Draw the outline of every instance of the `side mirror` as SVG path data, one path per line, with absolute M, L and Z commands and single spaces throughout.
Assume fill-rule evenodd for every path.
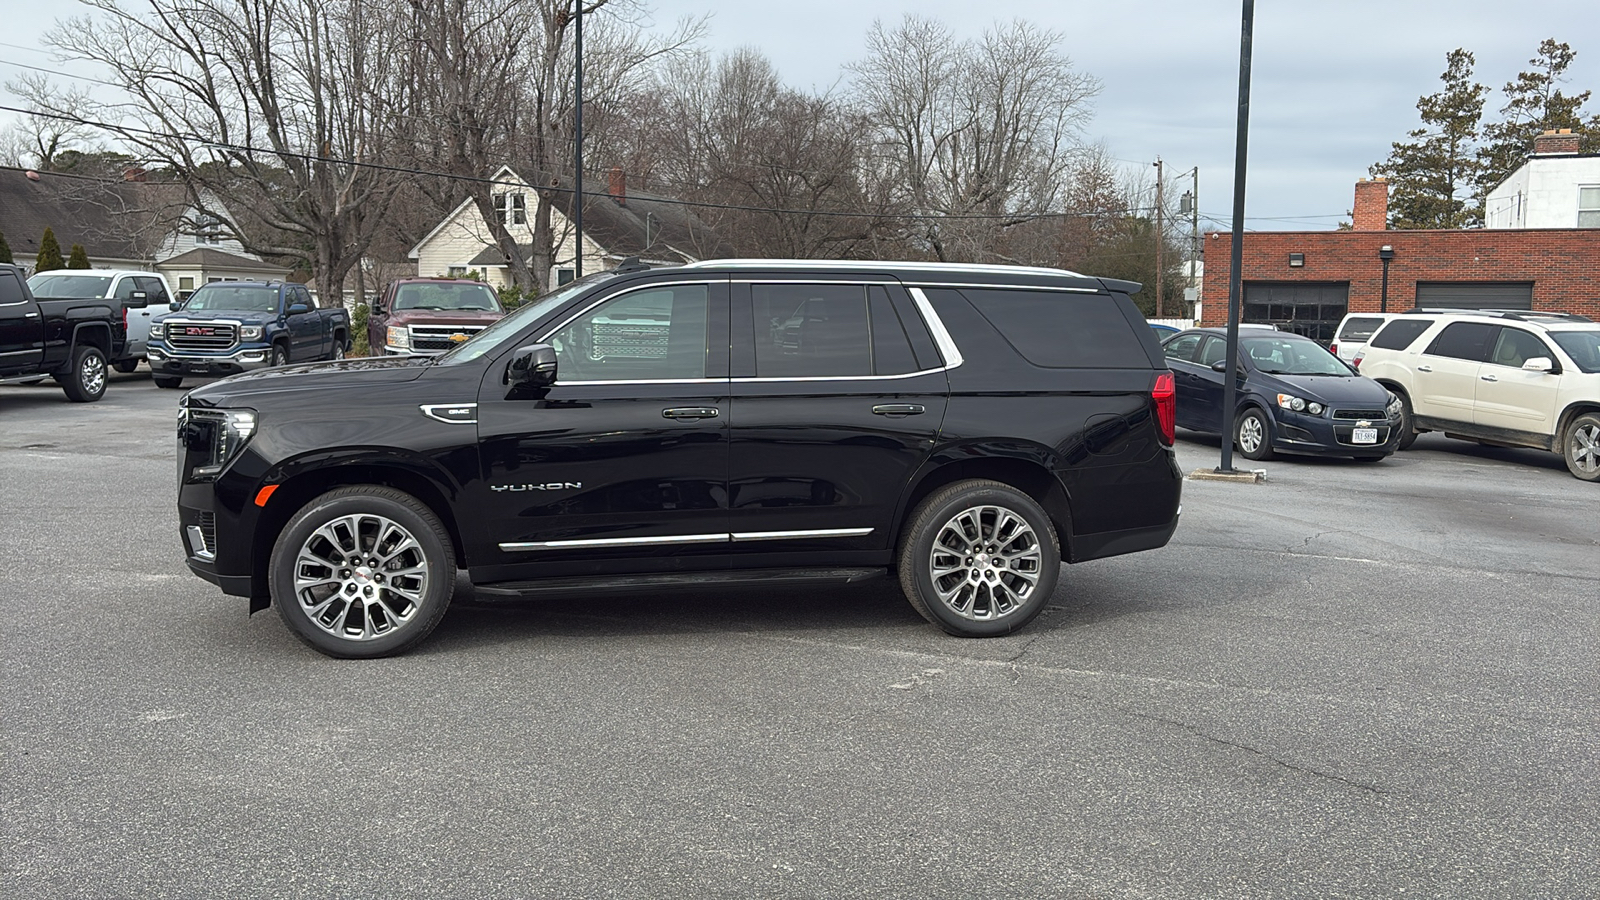
M 1226 371 L 1226 360 L 1222 360 L 1212 364 L 1210 368 L 1215 372 L 1222 373 Z
M 304 314 L 309 312 L 310 308 L 307 304 L 301 303 L 291 303 L 287 309 L 287 315 L 291 316 Z
M 145 308 L 148 304 L 148 296 L 146 292 L 142 291 L 133 291 L 129 299 L 123 301 L 123 306 L 130 309 L 139 308 Z
M 168 305 L 169 310 L 175 312 L 181 310 L 183 306 L 183 302 L 178 300 L 172 300 Z
M 1524 362 L 1521 368 L 1525 371 L 1544 373 L 1549 373 L 1553 371 L 1554 367 L 1553 360 L 1547 357 L 1536 357 L 1528 359 Z
M 535 344 L 517 348 L 506 368 L 503 381 L 514 390 L 547 388 L 555 382 L 557 374 L 557 357 L 553 348 L 546 344 Z

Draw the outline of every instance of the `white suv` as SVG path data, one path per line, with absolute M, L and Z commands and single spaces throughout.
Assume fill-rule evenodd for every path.
M 1366 346 L 1366 342 L 1385 324 L 1400 313 L 1352 313 L 1345 316 L 1335 333 L 1335 338 L 1328 350 L 1346 362 L 1352 362 L 1359 351 Z
M 1501 446 L 1533 447 L 1563 454 L 1571 474 L 1585 481 L 1600 481 L 1600 325 L 1581 316 L 1546 312 L 1494 310 L 1431 310 L 1401 313 L 1378 330 L 1355 360 L 1362 374 L 1375 379 L 1399 396 L 1403 404 L 1402 449 L 1409 447 L 1418 431 L 1442 431 L 1449 437 Z

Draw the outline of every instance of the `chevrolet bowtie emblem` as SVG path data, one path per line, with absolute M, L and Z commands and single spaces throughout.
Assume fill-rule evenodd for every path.
M 462 333 L 456 333 L 449 336 L 449 340 L 454 343 L 460 343 L 468 340 L 469 335 Z

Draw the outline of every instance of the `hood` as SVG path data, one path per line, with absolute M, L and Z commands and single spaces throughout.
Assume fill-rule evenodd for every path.
M 214 407 L 251 406 L 258 402 L 274 403 L 280 398 L 308 391 L 318 391 L 333 387 L 375 388 L 379 386 L 414 381 L 427 371 L 433 361 L 432 357 L 408 357 L 396 357 L 348 359 L 329 362 L 299 364 L 258 370 L 237 375 L 195 389 L 186 395 L 189 405 Z
M 507 313 L 499 311 L 401 309 L 403 310 L 392 310 L 387 314 L 386 323 L 390 325 L 408 325 L 415 324 L 438 325 L 486 325 L 504 317 Z
M 153 318 L 152 322 L 163 322 L 170 318 L 185 319 L 207 322 L 232 322 L 240 324 L 261 325 L 276 321 L 278 315 L 268 312 L 244 310 L 210 310 L 198 311 L 180 310 L 173 312 L 169 312 Z
M 1259 373 L 1260 383 L 1268 390 L 1293 394 L 1309 401 L 1320 402 L 1326 406 L 1343 405 L 1356 405 L 1378 409 L 1384 408 L 1388 402 L 1389 391 L 1373 379 L 1357 375 L 1343 376 L 1270 375 Z

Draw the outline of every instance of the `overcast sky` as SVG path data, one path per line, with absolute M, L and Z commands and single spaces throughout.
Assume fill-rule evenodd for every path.
M 1497 89 L 1519 73 L 1544 37 L 1568 42 L 1579 54 L 1569 74 L 1568 91 L 1600 87 L 1600 7 L 1595 0 L 1536 0 L 1522 3 L 1482 0 L 1260 0 L 1256 10 L 1246 219 L 1252 229 L 1332 229 L 1351 207 L 1354 182 L 1417 122 L 1416 98 L 1438 89 L 1447 51 L 1464 46 L 1477 56 L 1476 79 L 1494 89 L 1486 106 L 1486 119 L 1503 103 Z M 1105 142 L 1113 156 L 1132 165 L 1150 165 L 1159 154 L 1172 172 L 1199 167 L 1200 209 L 1210 228 L 1225 227 L 1231 215 L 1241 8 L 1239 0 L 1136 0 L 1085 2 L 1062 0 L 813 0 L 648 0 L 663 29 L 682 16 L 711 15 L 705 47 L 716 52 L 749 46 L 767 55 L 792 86 L 828 89 L 843 78 L 842 66 L 864 54 L 864 35 L 874 18 L 893 24 L 909 11 L 944 21 L 959 37 L 976 37 L 997 20 L 1024 19 L 1062 34 L 1062 49 L 1078 67 L 1104 82 L 1086 137 Z M 18 63 L 59 68 L 39 47 L 39 36 L 58 15 L 77 14 L 74 5 L 0 0 L 0 77 L 15 78 Z M 5 105 L 16 105 L 16 98 L 0 89 Z M 1589 112 L 1600 112 L 1600 101 L 1590 101 Z

